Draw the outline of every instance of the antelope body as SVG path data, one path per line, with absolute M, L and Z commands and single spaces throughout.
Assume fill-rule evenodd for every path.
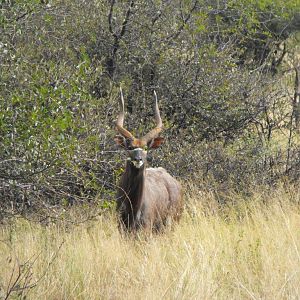
M 164 139 L 158 136 L 162 129 L 162 123 L 159 111 L 156 94 L 155 95 L 155 109 L 156 127 L 140 139 L 135 138 L 130 132 L 123 127 L 124 117 L 124 101 L 121 89 L 121 100 L 120 102 L 121 110 L 116 123 L 116 128 L 121 135 L 115 136 L 115 141 L 127 151 L 128 155 L 125 171 L 122 176 L 118 189 L 117 198 L 117 209 L 119 216 L 121 227 L 128 231 L 133 231 L 142 228 L 158 231 L 173 220 L 179 220 L 182 212 L 181 187 L 179 182 L 175 179 L 163 168 L 146 168 L 147 149 L 154 149 L 159 147 Z

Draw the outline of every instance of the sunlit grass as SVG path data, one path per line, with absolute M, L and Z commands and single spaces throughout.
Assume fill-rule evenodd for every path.
M 257 193 L 248 201 L 239 199 L 238 195 L 230 195 L 233 204 L 222 208 L 217 205 L 213 195 L 202 193 L 200 198 L 187 197 L 188 206 L 180 223 L 171 231 L 164 234 L 148 237 L 124 238 L 118 232 L 114 215 L 110 214 L 101 216 L 95 221 L 90 221 L 77 226 L 66 226 L 55 224 L 46 227 L 22 219 L 0 228 L 0 277 L 1 291 L 0 295 L 4 298 L 10 289 L 12 299 L 27 295 L 28 299 L 263 299 L 300 299 L 300 211 L 298 204 L 299 196 L 297 192 L 280 189 L 268 195 Z M 17 277 L 20 266 L 21 277 L 12 291 L 12 286 Z

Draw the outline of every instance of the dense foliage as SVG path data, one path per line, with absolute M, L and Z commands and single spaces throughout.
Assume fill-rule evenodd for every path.
M 151 164 L 165 166 L 172 174 L 184 179 L 203 179 L 207 188 L 218 189 L 232 184 L 238 189 L 246 187 L 251 182 L 262 184 L 273 184 L 282 179 L 297 180 L 300 161 L 298 136 L 299 122 L 300 65 L 299 52 L 300 0 L 276 1 L 265 0 L 183 1 L 155 1 L 135 0 L 123 1 L 81 0 L 17 1 L 1 0 L 0 5 L 0 79 L 0 194 L 2 215 L 8 212 L 24 212 L 43 207 L 52 208 L 78 203 L 92 203 L 104 208 L 114 196 L 115 184 L 122 170 L 123 162 L 117 149 L 113 143 L 114 129 L 113 121 L 116 117 L 119 85 L 123 87 L 128 114 L 125 125 L 138 134 L 144 132 L 151 127 L 153 90 L 157 91 L 164 120 L 166 142 L 163 148 L 155 153 Z

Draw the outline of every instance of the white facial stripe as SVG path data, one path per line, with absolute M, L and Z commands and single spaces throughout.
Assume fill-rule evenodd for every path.
M 143 161 L 132 161 L 133 165 L 137 168 L 138 168 L 142 167 L 143 163 Z

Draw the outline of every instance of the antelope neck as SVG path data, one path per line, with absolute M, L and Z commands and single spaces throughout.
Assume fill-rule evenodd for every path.
M 134 215 L 137 213 L 140 207 L 144 189 L 145 169 L 145 164 L 139 168 L 135 168 L 131 163 L 130 161 L 127 161 L 126 166 L 126 170 L 124 176 L 124 189 L 129 199 L 127 199 L 132 209 Z

